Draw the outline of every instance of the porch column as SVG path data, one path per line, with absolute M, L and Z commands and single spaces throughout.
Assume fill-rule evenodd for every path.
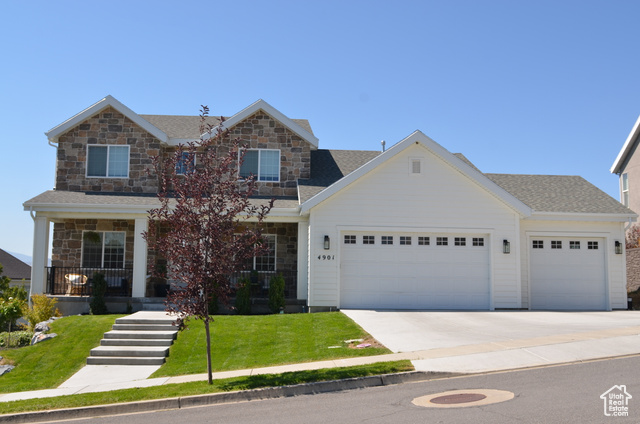
M 308 272 L 309 254 L 308 250 L 309 228 L 309 222 L 298 222 L 297 249 L 297 299 L 308 299 Z
M 35 216 L 34 221 L 33 252 L 32 259 L 30 292 L 30 296 L 36 294 L 44 294 L 46 287 L 46 278 L 47 276 L 45 267 L 48 265 L 49 231 L 50 224 L 48 217 Z
M 147 218 L 139 218 L 135 220 L 135 233 L 133 259 L 133 272 L 132 297 L 145 297 L 146 288 L 147 266 L 147 243 L 142 234 L 148 230 L 148 222 Z

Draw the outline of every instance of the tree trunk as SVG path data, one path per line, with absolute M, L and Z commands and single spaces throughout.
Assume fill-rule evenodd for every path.
M 212 372 L 211 349 L 211 345 L 210 334 L 209 321 L 208 317 L 204 320 L 206 335 L 207 360 L 208 378 L 208 384 L 212 386 Z

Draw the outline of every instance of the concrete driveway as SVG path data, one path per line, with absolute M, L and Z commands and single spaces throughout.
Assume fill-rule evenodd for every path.
M 636 354 L 640 354 L 640 311 L 586 312 L 508 311 L 484 312 L 385 311 L 375 310 L 341 310 L 380 342 L 394 352 L 407 352 L 417 370 L 425 371 L 482 372 L 598 359 Z

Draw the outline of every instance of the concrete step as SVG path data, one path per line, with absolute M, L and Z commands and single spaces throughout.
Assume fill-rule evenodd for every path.
M 168 347 L 172 345 L 173 339 L 137 339 L 133 338 L 127 339 L 105 338 L 101 340 L 101 346 L 166 346 Z
M 96 357 L 108 356 L 113 357 L 160 357 L 164 358 L 168 355 L 169 347 L 145 346 L 100 346 L 91 350 L 91 356 Z
M 87 364 L 90 365 L 162 365 L 165 361 L 164 357 L 94 357 L 92 356 L 87 358 Z
M 113 330 L 106 333 L 102 336 L 106 339 L 166 339 L 173 340 L 176 338 L 177 330 L 174 329 L 173 331 L 155 331 L 151 332 L 145 331 L 131 331 Z
M 123 324 L 125 325 L 129 324 L 138 325 L 172 325 L 175 321 L 175 319 L 169 317 L 163 318 L 133 318 L 130 316 L 116 319 L 115 324 Z
M 177 327 L 170 324 L 114 324 L 112 327 L 113 330 L 119 330 L 126 331 L 130 330 L 135 331 L 168 331 L 177 330 Z

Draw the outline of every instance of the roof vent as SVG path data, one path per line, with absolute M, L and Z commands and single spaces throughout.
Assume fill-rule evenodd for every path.
M 386 143 L 385 140 L 382 140 L 381 143 L 382 148 L 382 152 L 385 152 L 385 147 Z

